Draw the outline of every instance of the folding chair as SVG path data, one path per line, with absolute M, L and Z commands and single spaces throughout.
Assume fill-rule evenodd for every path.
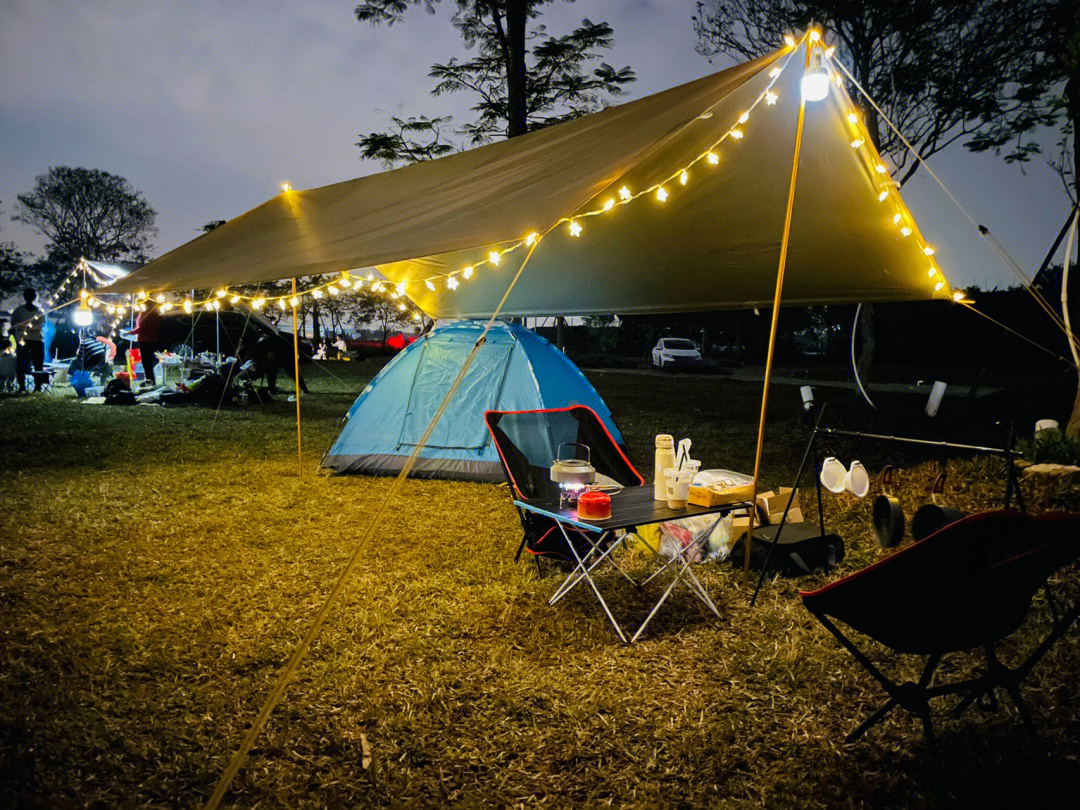
M 581 405 L 558 409 L 519 411 L 487 411 L 485 420 L 499 454 L 507 481 L 516 499 L 524 501 L 559 496 L 558 486 L 550 480 L 550 467 L 556 458 L 560 444 L 573 443 L 588 445 L 592 462 L 598 473 L 625 487 L 644 485 L 644 480 L 628 459 L 623 448 L 615 441 L 598 415 L 589 407 Z M 525 550 L 536 557 L 546 556 L 573 561 L 573 556 L 554 520 L 519 508 L 518 512 L 523 528 L 523 537 L 515 557 L 516 562 Z M 588 544 L 582 535 L 580 549 L 585 550 Z
M 847 742 L 856 740 L 898 706 L 921 720 L 931 756 L 937 755 L 929 701 L 952 693 L 962 698 L 953 712 L 958 715 L 979 698 L 995 704 L 994 691 L 1001 686 L 1010 696 L 1029 731 L 1034 729 L 1018 688 L 1043 655 L 1056 643 L 1080 615 L 1080 600 L 1070 606 L 1059 605 L 1049 588 L 1048 578 L 1080 557 L 1080 514 L 1055 514 L 1033 517 L 1006 510 L 972 515 L 877 563 L 818 590 L 801 594 L 805 606 L 886 690 L 889 700 L 848 735 Z M 1046 588 L 1052 615 L 1052 630 L 1021 665 L 1011 668 L 998 661 L 995 646 L 1020 627 L 1039 588 Z M 927 657 L 918 682 L 898 683 L 887 676 L 834 623 L 834 619 L 900 653 Z M 934 674 L 943 657 L 949 653 L 982 648 L 986 658 L 986 672 L 975 677 L 934 685 Z

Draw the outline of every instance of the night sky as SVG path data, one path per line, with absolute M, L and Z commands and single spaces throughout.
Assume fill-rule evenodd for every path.
M 1 0 L 0 17 L 0 239 L 40 252 L 44 241 L 28 227 L 11 221 L 16 195 L 32 188 L 34 177 L 56 164 L 98 168 L 125 176 L 158 211 L 157 252 L 165 252 L 197 236 L 199 227 L 210 220 L 232 218 L 276 194 L 283 180 L 300 189 L 380 171 L 379 163 L 359 160 L 357 133 L 383 129 L 389 114 L 454 115 L 456 122 L 469 121 L 467 96 L 430 98 L 429 64 L 466 54 L 449 22 L 449 0 L 432 17 L 415 8 L 402 24 L 380 29 L 356 22 L 351 0 L 186 0 L 180 3 L 121 0 L 72 1 Z M 1068 213 L 1067 198 L 1056 175 L 1039 158 L 1021 169 L 990 155 L 972 155 L 957 145 L 931 159 L 931 164 L 978 221 L 987 225 L 1030 273 L 1034 270 Z M 563 34 L 584 17 L 611 23 L 617 41 L 605 61 L 634 68 L 638 78 L 624 98 L 638 98 L 720 69 L 694 52 L 693 0 L 583 0 L 553 6 L 543 18 L 552 33 Z M 903 192 L 924 234 L 937 246 L 942 268 L 954 285 L 1000 286 L 1013 280 L 927 174 L 921 171 Z

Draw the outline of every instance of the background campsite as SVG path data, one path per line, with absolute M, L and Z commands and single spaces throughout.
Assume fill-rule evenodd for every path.
M 14 305 L 27 285 L 39 290 L 60 358 L 97 332 L 119 345 L 109 376 L 125 373 L 144 404 L 122 408 L 73 390 L 53 367 L 32 396 L 0 393 L 0 800 L 7 806 L 446 806 L 1070 806 L 1080 786 L 1080 646 L 1074 626 L 1020 685 L 1033 723 L 1005 697 L 982 696 L 962 714 L 935 703 L 936 747 L 913 716 L 897 711 L 852 745 L 844 738 L 885 700 L 882 690 L 810 613 L 799 595 L 898 557 L 872 530 L 875 496 L 890 492 L 910 517 L 945 473 L 937 503 L 975 514 L 1022 502 L 1032 515 L 1080 511 L 1080 397 L 1067 300 L 1076 301 L 1076 78 L 1077 9 L 1061 0 L 887 2 L 635 3 L 439 0 L 268 7 L 260 25 L 239 8 L 134 9 L 113 0 L 94 10 L 13 6 L 0 12 L 2 295 Z M 843 559 L 797 579 L 767 577 L 753 606 L 741 557 L 693 565 L 718 607 L 718 618 L 682 588 L 635 644 L 619 644 L 585 587 L 553 607 L 547 601 L 569 569 L 550 560 L 517 559 L 523 526 L 479 413 L 586 402 L 651 485 L 656 434 L 688 436 L 704 465 L 752 473 L 756 492 L 791 484 L 811 434 L 815 452 L 866 465 L 871 497 L 825 492 L 822 518 L 847 549 Z M 166 316 L 194 358 L 175 352 L 185 383 L 152 387 L 121 333 L 148 312 Z M 1054 575 L 997 653 L 1020 662 L 1080 599 L 1075 562 Z M 274 344 L 273 375 L 234 378 L 249 328 Z M 703 358 L 673 372 L 653 368 L 657 340 L 691 339 Z M 873 642 L 874 659 L 903 679 L 919 679 L 923 661 Z M 971 650 L 947 656 L 940 679 L 974 678 L 988 662 Z M 635 613 L 655 588 L 609 590 L 615 612 Z M 619 559 L 635 577 L 655 569 L 658 558 L 637 545 Z M 803 511 L 815 521 L 818 457 L 802 478 Z M 221 382 L 221 396 L 198 395 L 199 377 Z M 810 433 L 819 414 L 825 424 L 863 435 Z M 870 441 L 865 433 L 918 438 L 922 444 Z M 87 268 L 122 266 L 124 272 L 98 280 Z M 940 407 L 927 407 L 934 384 L 947 384 Z M 25 344 L 15 334 L 0 377 Z M 1064 430 L 1033 434 L 1046 417 Z M 966 452 L 958 442 L 1009 450 Z

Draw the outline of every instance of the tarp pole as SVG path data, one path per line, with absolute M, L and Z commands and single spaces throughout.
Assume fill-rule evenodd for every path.
M 771 322 L 755 456 L 749 525 L 744 543 L 744 560 L 743 587 L 748 586 L 752 541 L 756 515 L 756 501 L 759 485 L 765 425 L 780 306 L 788 249 L 805 113 L 805 102 L 800 93 L 800 101 L 791 174 L 779 260 Z M 805 70 L 808 66 L 813 45 L 807 42 Z
M 295 276 L 292 280 L 292 288 L 291 309 L 293 328 L 294 370 L 294 380 L 296 411 L 297 440 L 298 456 L 298 477 L 302 477 L 303 471 L 301 425 L 301 411 L 300 398 L 301 394 L 300 383 L 298 336 L 299 327 L 296 302 L 297 298 L 297 281 Z

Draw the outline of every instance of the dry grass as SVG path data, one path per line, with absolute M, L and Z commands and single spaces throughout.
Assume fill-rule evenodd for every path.
M 934 782 L 917 724 L 898 714 L 851 748 L 841 740 L 883 698 L 878 688 L 801 607 L 792 581 L 767 586 L 755 611 L 727 565 L 701 572 L 726 618 L 717 624 L 692 600 L 683 597 L 661 613 L 641 644 L 621 647 L 584 593 L 549 609 L 545 599 L 557 582 L 511 560 L 520 535 L 506 490 L 484 485 L 411 482 L 228 796 L 236 806 L 474 805 L 545 806 L 899 806 L 952 804 L 1052 806 L 1074 801 L 1080 784 L 1080 644 L 1077 629 L 1044 660 L 1025 689 L 1043 739 L 1030 741 L 1007 703 L 992 716 L 973 710 L 957 721 L 939 712 L 947 782 Z M 55 399 L 1 401 L 0 597 L 4 617 L 0 672 L 0 798 L 5 806 L 190 806 L 204 801 L 389 482 L 381 479 L 296 477 L 290 404 L 219 414 L 197 409 L 95 408 Z M 745 469 L 757 392 L 750 386 L 677 380 L 679 422 L 664 416 L 668 396 L 645 377 L 630 390 L 614 373 L 594 375 L 639 457 L 659 427 L 691 432 L 706 461 Z M 336 423 L 373 366 L 335 367 L 347 380 L 314 379 L 315 394 L 305 401 L 309 469 L 336 432 Z M 949 500 L 972 508 L 997 505 L 1000 469 L 987 461 L 952 461 Z M 831 501 L 827 517 L 849 543 L 845 572 L 880 556 L 867 531 L 869 504 Z M 770 468 L 777 482 L 789 475 L 799 453 L 796 403 L 778 395 Z M 937 470 L 930 462 L 901 471 L 901 494 L 912 507 Z M 1042 508 L 1080 505 L 1080 494 L 1056 484 L 1025 490 Z M 614 606 L 628 615 L 643 608 L 632 593 L 615 587 Z M 1029 645 L 1046 620 L 1040 603 L 1017 645 Z M 892 666 L 913 672 L 914 660 L 887 658 Z M 1062 587 L 1080 597 L 1075 571 Z M 365 741 L 374 759 L 365 769 Z

